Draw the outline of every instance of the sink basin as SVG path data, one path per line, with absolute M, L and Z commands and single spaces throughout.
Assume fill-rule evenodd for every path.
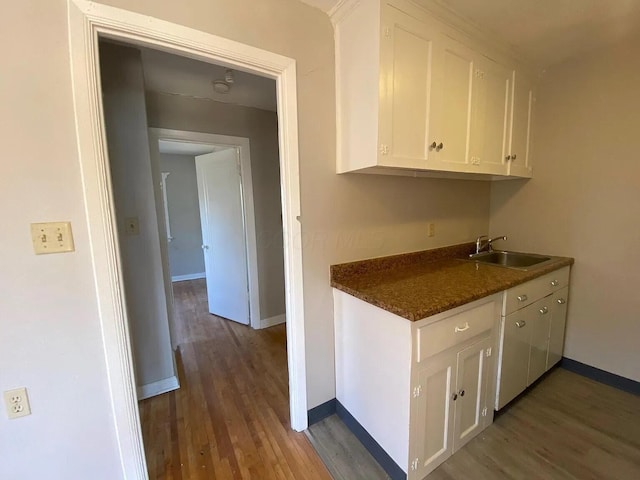
M 499 266 L 523 270 L 528 270 L 534 267 L 540 266 L 545 263 L 552 260 L 552 257 L 541 255 L 517 252 L 505 251 L 493 251 L 470 255 L 471 260 L 476 262 Z

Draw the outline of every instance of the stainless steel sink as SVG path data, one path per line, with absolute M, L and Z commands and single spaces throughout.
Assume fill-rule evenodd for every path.
M 543 265 L 553 260 L 553 257 L 535 254 L 506 251 L 494 251 L 490 252 L 486 252 L 470 255 L 470 259 L 476 262 L 522 270 L 529 270 Z

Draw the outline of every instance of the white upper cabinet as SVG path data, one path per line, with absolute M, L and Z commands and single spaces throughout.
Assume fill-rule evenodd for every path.
M 424 23 L 387 5 L 384 9 L 383 33 L 380 49 L 380 92 L 379 137 L 380 143 L 378 163 L 383 166 L 420 169 L 428 167 L 426 163 L 432 153 L 428 147 L 433 136 L 431 132 L 432 114 L 432 84 L 434 72 L 434 47 L 436 31 L 427 27 Z
M 425 175 L 436 172 L 440 175 L 462 177 L 476 174 L 480 177 L 531 177 L 530 143 L 533 96 L 531 84 L 509 59 L 496 61 L 500 56 L 478 47 L 482 42 L 432 17 L 427 10 L 408 0 L 345 2 L 334 17 L 336 44 L 338 173 L 356 172 Z

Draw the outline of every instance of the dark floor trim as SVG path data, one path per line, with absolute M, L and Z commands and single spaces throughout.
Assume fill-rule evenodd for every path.
M 366 430 L 347 410 L 337 399 L 335 403 L 336 408 L 336 412 L 338 416 L 356 437 L 391 478 L 393 480 L 406 480 L 407 475 L 385 451 Z
M 565 357 L 563 357 L 560 366 L 565 369 L 596 381 L 613 387 L 636 395 L 640 395 L 640 382 L 635 381 L 594 367 Z
M 335 398 L 328 401 L 309 410 L 308 411 L 308 425 L 310 426 L 328 417 L 336 412 L 336 400 Z

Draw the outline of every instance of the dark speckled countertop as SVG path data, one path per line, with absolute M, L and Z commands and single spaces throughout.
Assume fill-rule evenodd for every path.
M 553 257 L 552 261 L 526 271 L 477 263 L 468 260 L 468 255 L 474 251 L 475 244 L 470 243 L 426 251 L 360 261 L 331 266 L 331 286 L 376 306 L 412 321 L 416 321 L 502 291 L 573 263 L 574 259 L 566 257 Z

